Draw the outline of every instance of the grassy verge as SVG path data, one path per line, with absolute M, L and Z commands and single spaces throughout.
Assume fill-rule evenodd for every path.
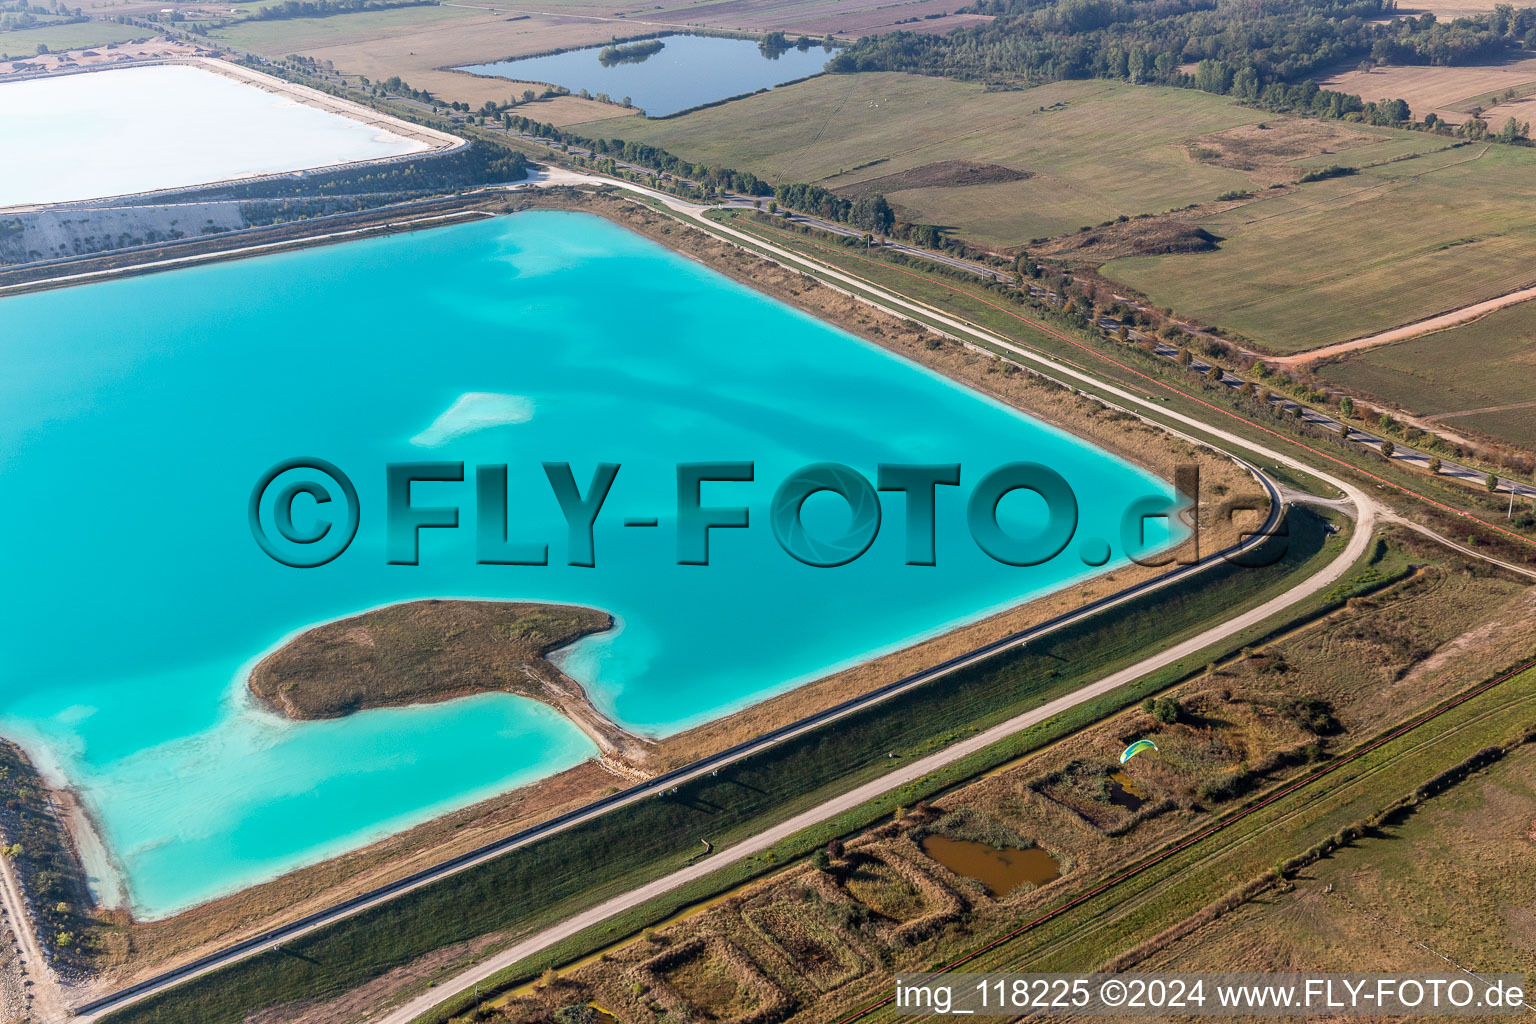
M 673 794 L 627 807 L 414 893 L 113 1014 L 113 1022 L 236 1022 L 262 1007 L 337 995 L 428 954 L 495 933 L 509 941 L 678 868 L 696 855 L 703 837 L 722 847 L 885 772 L 896 762 L 886 755 L 919 756 L 1070 691 L 1293 586 L 1336 555 L 1343 542 L 1311 511 L 1293 511 L 1286 555 L 1273 566 L 1257 570 L 1225 565 L 946 679 L 942 686 L 928 686 L 686 785 Z M 926 789 L 951 784 L 1163 688 L 1209 659 L 1204 654 L 1018 736 L 983 755 L 958 763 Z M 1385 575 L 1402 571 L 1404 561 L 1385 548 L 1361 572 L 1361 587 L 1375 586 Z M 739 867 L 748 874 L 771 870 L 781 855 L 773 852 Z M 845 832 L 862 824 L 856 815 L 827 827 Z M 911 802 L 917 792 L 892 794 L 892 803 Z M 1347 595 L 1318 595 L 1314 608 Z M 1237 646 L 1254 641 L 1246 634 L 1230 641 Z

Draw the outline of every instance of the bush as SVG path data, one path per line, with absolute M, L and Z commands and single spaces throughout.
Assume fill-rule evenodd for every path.
M 1290 697 L 1282 700 L 1276 709 L 1281 716 L 1304 730 L 1317 735 L 1332 735 L 1342 731 L 1342 726 L 1332 714 L 1331 706 L 1325 701 L 1316 698 L 1298 697 Z
M 1330 166 L 1309 172 L 1300 177 L 1299 182 L 1304 183 L 1319 181 L 1334 178 L 1358 174 L 1358 168 L 1339 165 L 1330 165 Z

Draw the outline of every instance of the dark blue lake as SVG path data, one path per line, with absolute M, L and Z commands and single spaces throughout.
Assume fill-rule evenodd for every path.
M 463 71 L 513 80 L 560 85 L 577 94 L 584 88 L 594 96 L 604 92 L 617 103 L 627 97 L 650 117 L 666 116 L 697 106 L 772 87 L 819 73 L 838 50 L 825 48 L 819 43 L 806 48 L 766 49 L 753 40 L 689 35 L 661 36 L 662 49 L 647 56 L 615 61 L 599 57 L 607 47 L 596 46 L 557 54 L 460 67 Z

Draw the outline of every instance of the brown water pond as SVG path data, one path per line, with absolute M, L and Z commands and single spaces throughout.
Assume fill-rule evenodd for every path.
M 1146 794 L 1137 787 L 1135 781 L 1126 772 L 1117 772 L 1109 775 L 1109 803 L 1134 812 L 1146 802 Z
M 1025 882 L 1040 885 L 1060 877 L 1059 863 L 1051 854 L 1037 847 L 1026 849 L 1002 848 L 975 841 L 958 839 L 936 834 L 926 837 L 921 844 L 923 852 L 956 874 L 982 882 L 994 897 L 1002 897 Z

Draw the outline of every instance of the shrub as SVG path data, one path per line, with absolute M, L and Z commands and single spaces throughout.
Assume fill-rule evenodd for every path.
M 1358 168 L 1339 165 L 1331 165 L 1326 167 L 1306 173 L 1300 177 L 1299 182 L 1304 183 L 1313 182 L 1357 174 Z

